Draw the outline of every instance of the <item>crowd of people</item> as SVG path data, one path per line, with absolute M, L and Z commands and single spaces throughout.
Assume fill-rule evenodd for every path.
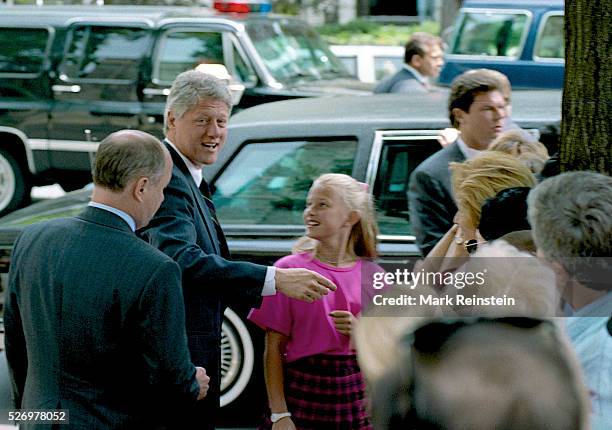
M 323 174 L 312 183 L 304 211 L 305 235 L 295 245 L 294 252 L 269 267 L 232 260 L 201 169 L 215 162 L 224 144 L 232 102 L 224 82 L 196 70 L 178 75 L 166 101 L 164 142 L 143 132 L 126 130 L 111 134 L 100 145 L 93 168 L 94 188 L 89 207 L 78 217 L 42 222 L 26 228 L 15 243 L 5 307 L 6 348 L 16 407 L 23 409 L 69 409 L 71 428 L 214 428 L 219 407 L 221 322 L 224 309 L 231 304 L 252 307 L 249 319 L 265 331 L 264 373 L 269 407 L 263 414 L 261 428 L 276 430 L 309 429 L 477 429 L 508 428 L 582 429 L 612 426 L 612 285 L 612 178 L 594 172 L 571 172 L 544 179 L 541 173 L 549 156 L 544 146 L 511 121 L 509 82 L 499 72 L 473 69 L 452 82 L 448 106 L 450 121 L 459 137 L 419 165 L 411 176 L 408 196 L 413 227 L 423 258 L 420 268 L 435 272 L 478 271 L 485 257 L 520 258 L 526 264 L 492 269 L 490 288 L 527 297 L 518 308 L 433 308 L 417 316 L 404 310 L 391 317 L 369 316 L 362 293 L 364 279 L 384 269 L 373 262 L 377 255 L 374 200 L 367 186 L 344 174 Z M 405 72 L 413 75 L 411 85 L 423 85 L 422 76 L 439 72 L 439 39 L 415 38 Z M 435 295 L 447 294 L 453 286 L 422 286 Z M 397 294 L 391 284 L 383 294 Z M 380 85 L 394 86 L 393 79 Z

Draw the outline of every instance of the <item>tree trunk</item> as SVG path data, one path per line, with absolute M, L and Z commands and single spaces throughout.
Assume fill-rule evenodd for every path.
M 612 10 L 608 1 L 602 0 L 565 0 L 565 79 L 563 95 L 560 152 L 561 171 L 580 170 L 591 170 L 612 175 L 612 133 L 611 129 L 612 117 L 612 61 L 611 48 Z

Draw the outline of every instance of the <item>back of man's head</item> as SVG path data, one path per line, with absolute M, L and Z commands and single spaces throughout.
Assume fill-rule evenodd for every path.
M 500 92 L 504 97 L 507 103 L 509 103 L 511 94 L 510 85 L 508 80 L 504 75 L 499 72 L 487 69 L 477 69 L 473 70 L 469 70 L 456 77 L 452 82 L 448 103 L 449 118 L 453 127 L 458 128 L 459 125 L 453 113 L 453 109 L 458 108 L 465 112 L 469 111 L 470 107 L 474 101 L 475 96 L 480 93 L 485 93 L 496 90 Z
M 608 273 L 612 268 L 609 262 L 612 252 L 612 178 L 595 172 L 581 171 L 564 173 L 545 180 L 530 192 L 528 199 L 528 215 L 537 249 L 549 260 L 558 262 L 578 281 L 594 289 L 609 288 L 609 281 L 601 283 L 596 282 L 593 264 L 597 264 L 600 270 Z M 588 279 L 594 282 L 589 285 Z
M 528 329 L 494 324 L 477 324 L 460 329 L 445 342 L 439 351 L 426 354 L 412 351 L 412 369 L 391 373 L 374 387 L 373 408 L 376 428 L 396 430 L 409 428 L 451 430 L 528 429 L 567 430 L 585 428 L 588 414 L 588 403 L 586 390 L 580 376 L 578 364 L 565 340 L 561 339 L 556 328 L 551 324 Z M 405 361 L 398 366 L 405 368 L 409 365 Z
M 122 130 L 109 135 L 100 143 L 93 168 L 93 180 L 95 185 L 116 192 L 120 192 L 133 180 L 140 177 L 149 177 L 154 183 L 163 176 L 166 159 L 166 151 L 158 139 L 147 133 L 136 130 Z

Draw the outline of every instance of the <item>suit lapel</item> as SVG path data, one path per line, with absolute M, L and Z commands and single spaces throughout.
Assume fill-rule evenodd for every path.
M 206 203 L 200 190 L 196 185 L 186 165 L 178 153 L 171 146 L 164 142 L 172 157 L 174 164 L 182 175 L 192 194 L 206 228 L 208 236 L 216 254 L 221 256 L 221 246 L 219 236 L 213 220 L 216 219 Z

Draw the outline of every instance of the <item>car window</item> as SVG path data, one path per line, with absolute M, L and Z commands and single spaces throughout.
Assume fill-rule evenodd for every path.
M 394 74 L 403 67 L 403 58 L 394 57 L 386 56 L 376 56 L 374 58 L 375 76 L 376 80 L 380 80 L 386 77 Z
M 0 28 L 0 73 L 21 74 L 37 74 L 42 68 L 49 36 L 49 32 L 45 29 L 39 28 L 34 29 L 22 28 Z
M 390 141 L 383 145 L 380 161 L 373 192 L 376 204 L 377 216 L 380 233 L 384 235 L 398 235 L 403 236 L 412 235 L 408 206 L 407 196 L 409 177 L 413 170 L 423 161 L 432 154 L 441 148 L 435 139 L 424 139 L 420 141 Z
M 337 56 L 337 57 L 347 70 L 352 76 L 358 76 L 357 56 Z
M 200 64 L 225 64 L 223 53 L 222 33 L 218 32 L 184 31 L 172 31 L 164 34 L 160 40 L 160 44 L 157 53 L 154 76 L 158 81 L 166 83 L 171 83 L 179 73 L 189 69 L 193 69 Z
M 281 142 L 252 143 L 245 146 L 224 170 L 214 183 L 213 199 L 215 203 L 218 217 L 223 224 L 268 225 L 303 225 L 302 214 L 304 210 L 307 192 L 315 178 L 324 173 L 330 172 L 351 174 L 358 142 L 349 140 L 329 141 L 313 141 L 297 140 Z
M 535 57 L 550 59 L 564 59 L 565 55 L 564 48 L 564 19 L 562 15 L 548 15 L 542 25 L 542 29 L 536 42 Z
M 78 79 L 113 80 L 135 81 L 138 77 L 140 61 L 146 53 L 149 39 L 149 33 L 146 29 L 132 27 L 92 26 L 75 26 L 72 31 L 69 40 L 68 47 L 60 67 L 61 73 L 69 78 Z
M 511 57 L 520 57 L 523 39 L 527 31 L 528 14 L 524 13 L 493 13 L 492 12 L 464 12 L 451 54 Z
M 258 78 L 254 70 L 250 65 L 247 59 L 240 53 L 234 41 L 232 44 L 233 57 L 235 69 L 239 79 L 243 82 L 247 83 L 256 84 Z
M 313 29 L 297 25 L 291 21 L 261 21 L 247 22 L 247 32 L 252 40 L 255 48 L 261 57 L 271 75 L 277 80 L 283 82 L 299 79 L 319 79 L 333 75 L 346 76 L 347 72 L 327 46 Z

